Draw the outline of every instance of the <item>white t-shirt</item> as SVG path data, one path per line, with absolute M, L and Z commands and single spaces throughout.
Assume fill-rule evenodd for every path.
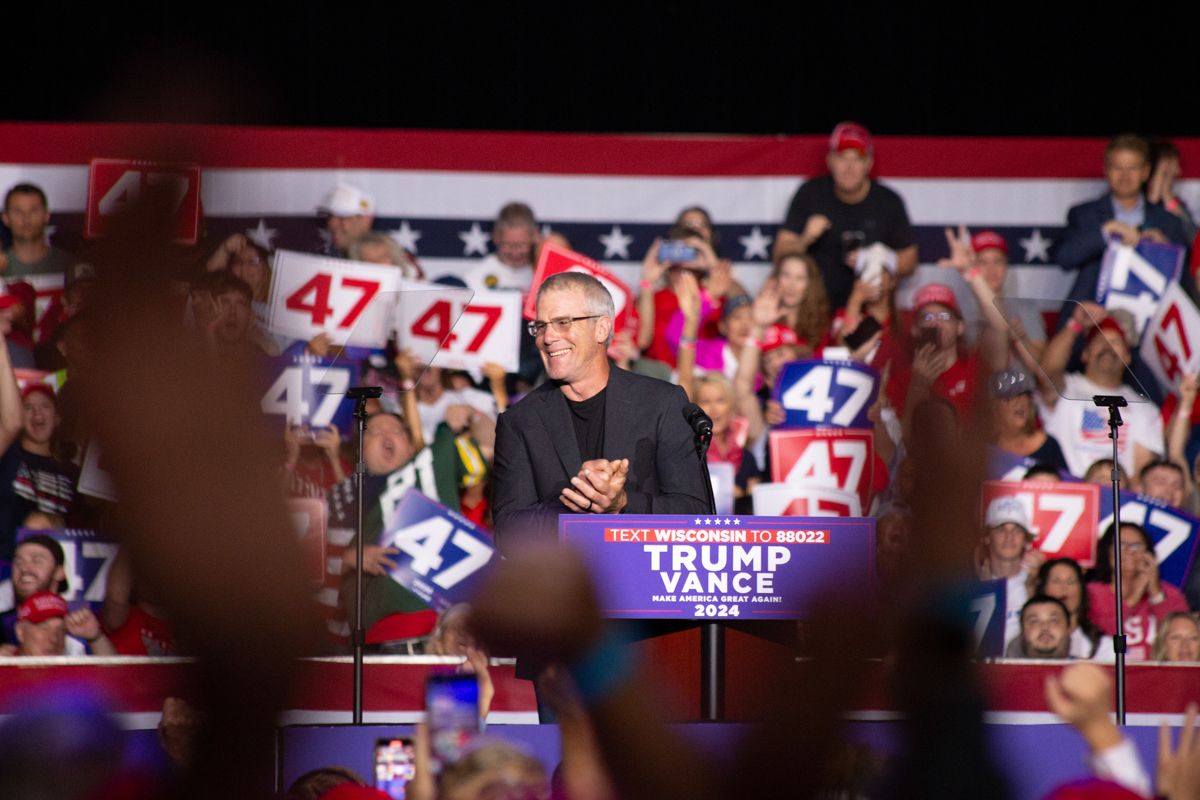
M 1129 406 L 1120 410 L 1123 422 L 1119 434 L 1119 462 L 1127 475 L 1134 475 L 1134 445 L 1139 444 L 1159 456 L 1163 453 L 1164 430 L 1160 410 L 1156 404 L 1146 401 L 1126 384 L 1115 390 L 1098 386 L 1079 373 L 1067 373 L 1064 377 L 1064 389 L 1053 410 L 1049 410 L 1038 395 L 1037 403 L 1044 430 L 1059 442 L 1070 472 L 1077 477 L 1082 477 L 1094 462 L 1112 457 L 1112 441 L 1109 437 L 1108 409 L 1095 406 L 1090 399 L 1095 395 L 1118 393 L 1129 401 Z
M 528 291 L 532 283 L 533 266 L 514 268 L 502 263 L 495 254 L 489 254 L 462 275 L 464 282 L 477 294 L 485 291 L 497 289 Z
M 432 444 L 438 426 L 445 418 L 446 409 L 452 405 L 468 405 L 495 420 L 497 416 L 495 400 L 493 395 L 473 387 L 469 387 L 462 391 L 453 391 L 447 390 L 433 403 L 418 402 L 417 407 L 426 444 Z
M 1021 610 L 1028 598 L 1026 583 L 1028 576 L 1028 571 L 1022 568 L 1018 574 L 1006 580 L 1006 609 L 1004 638 L 1006 645 L 1014 639 L 1021 637 Z

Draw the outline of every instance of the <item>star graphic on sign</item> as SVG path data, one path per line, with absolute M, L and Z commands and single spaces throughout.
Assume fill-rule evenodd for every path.
M 489 235 L 481 230 L 480 222 L 473 222 L 469 231 L 460 232 L 456 235 L 464 242 L 464 250 L 463 255 L 468 256 L 474 253 L 486 256 L 488 251 L 488 243 L 490 239 Z
M 705 520 L 705 525 L 709 525 L 712 524 L 712 523 L 711 519 L 707 518 Z
M 734 520 L 734 524 L 736 525 L 740 525 L 740 520 L 739 518 L 735 518 Z
M 739 237 L 739 241 L 744 248 L 744 257 L 746 261 L 760 256 L 763 260 L 770 260 L 770 256 L 767 249 L 773 239 L 762 234 L 759 226 L 754 226 L 750 234 L 751 235 Z
M 629 260 L 628 247 L 633 242 L 633 237 L 623 234 L 619 225 L 614 225 L 611 232 L 606 235 L 602 235 L 598 237 L 605 248 L 604 259 L 618 257 L 624 260 Z
M 1025 249 L 1025 259 L 1026 263 L 1032 263 L 1035 259 L 1045 262 L 1049 261 L 1048 250 L 1053 240 L 1043 237 L 1039 229 L 1034 228 L 1029 238 L 1020 239 L 1019 244 Z
M 730 525 L 731 524 L 731 520 L 728 518 L 725 519 L 725 524 L 728 525 Z
M 387 232 L 389 236 L 399 244 L 402 248 L 410 253 L 417 254 L 417 240 L 421 238 L 422 232 L 412 229 L 407 220 L 402 220 L 398 229 Z
M 249 240 L 266 250 L 272 250 L 272 240 L 278 233 L 277 229 L 270 229 L 265 226 L 265 220 L 260 218 L 258 225 L 255 229 L 247 229 L 245 233 Z
M 701 520 L 698 518 L 696 518 L 694 524 L 699 525 L 701 524 Z

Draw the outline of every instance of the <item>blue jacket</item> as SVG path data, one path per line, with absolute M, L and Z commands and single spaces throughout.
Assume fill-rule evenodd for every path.
M 1102 258 L 1107 246 L 1107 240 L 1101 230 L 1104 223 L 1114 218 L 1111 194 L 1106 194 L 1098 199 L 1077 205 L 1070 209 L 1067 216 L 1068 226 L 1066 236 L 1057 249 L 1056 260 L 1066 270 L 1080 270 L 1068 296 L 1069 300 L 1094 301 Z M 1160 230 L 1170 242 L 1186 247 L 1190 245 L 1185 238 L 1181 221 L 1173 214 L 1160 205 L 1146 202 L 1144 228 Z M 1195 296 L 1195 287 L 1185 268 L 1180 285 L 1191 295 Z M 1062 318 L 1059 327 L 1067 321 Z

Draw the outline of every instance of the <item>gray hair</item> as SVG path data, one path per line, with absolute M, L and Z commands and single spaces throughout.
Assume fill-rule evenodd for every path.
M 385 233 L 377 231 L 368 231 L 358 237 L 350 243 L 347 254 L 350 260 L 361 261 L 362 250 L 364 246 L 375 245 L 381 245 L 387 248 L 391 256 L 393 264 L 401 269 L 404 278 L 418 278 L 417 269 L 408 255 L 395 239 Z
M 524 227 L 530 229 L 536 234 L 538 230 L 538 226 L 535 215 L 529 205 L 521 202 L 509 202 L 499 212 L 493 227 L 493 236 L 501 229 L 507 227 L 518 228 Z
M 543 295 L 550 291 L 566 292 L 579 291 L 585 299 L 588 315 L 608 317 L 612 325 L 605 343 L 606 347 L 611 344 L 615 331 L 615 306 L 612 296 L 600 281 L 591 275 L 581 272 L 568 271 L 555 274 L 544 280 L 538 289 L 535 305 L 539 303 Z

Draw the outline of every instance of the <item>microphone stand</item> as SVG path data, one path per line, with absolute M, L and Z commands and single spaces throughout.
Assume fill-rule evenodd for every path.
M 725 639 L 723 626 L 715 621 L 701 625 L 701 718 L 705 721 L 718 721 L 724 719 L 724 661 Z M 702 422 L 694 426 L 696 450 L 701 464 L 710 512 L 716 514 L 715 501 L 710 473 L 707 463 L 707 453 L 711 443 L 712 435 L 711 421 L 705 416 L 706 426 Z
M 1109 408 L 1109 437 L 1113 442 L 1113 467 L 1111 471 L 1112 497 L 1113 501 L 1114 561 L 1113 567 L 1116 619 L 1116 633 L 1113 637 L 1113 647 L 1115 656 L 1116 696 L 1116 724 L 1124 726 L 1125 722 L 1125 668 L 1126 638 L 1123 627 L 1123 597 L 1121 583 L 1121 568 L 1120 509 L 1119 492 L 1120 470 L 1118 456 L 1118 432 L 1122 422 L 1119 408 L 1128 405 L 1124 397 L 1098 395 L 1093 398 L 1094 405 Z
M 381 397 L 382 387 L 353 387 L 346 392 L 346 397 L 355 401 L 354 417 L 358 423 L 358 460 L 355 467 L 357 504 L 355 585 L 356 589 L 355 624 L 351 632 L 353 651 L 353 679 L 352 724 L 360 726 L 363 722 L 363 653 L 365 642 L 365 630 L 363 626 L 363 477 L 366 471 L 363 444 L 367 416 L 366 407 L 367 400 Z

